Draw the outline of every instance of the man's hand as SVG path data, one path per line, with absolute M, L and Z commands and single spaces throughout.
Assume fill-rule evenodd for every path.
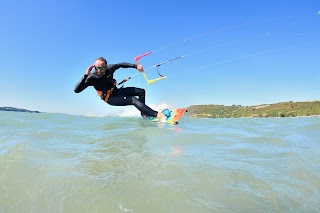
M 137 70 L 141 72 L 144 72 L 144 70 L 141 64 L 138 64 L 137 66 Z
M 86 73 L 86 75 L 90 75 L 91 70 L 96 66 L 94 65 L 92 65 L 88 67 Z

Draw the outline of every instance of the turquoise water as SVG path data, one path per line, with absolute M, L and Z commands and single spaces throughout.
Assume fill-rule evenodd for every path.
M 11 112 L 0 112 L 0 212 L 143 212 L 196 212 L 320 212 L 320 118 L 315 117 L 301 118 L 262 119 L 258 118 L 236 119 L 200 119 L 184 117 L 178 126 L 146 121 L 136 117 L 91 117 L 44 113 L 38 114 Z

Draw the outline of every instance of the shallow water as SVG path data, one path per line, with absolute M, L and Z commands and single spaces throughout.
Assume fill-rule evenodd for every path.
M 0 212 L 157 212 L 319 212 L 320 200 L 320 117 L 296 118 L 201 119 L 184 117 L 178 126 L 146 121 L 136 117 L 91 117 L 44 113 L 38 114 L 11 112 L 0 112 Z

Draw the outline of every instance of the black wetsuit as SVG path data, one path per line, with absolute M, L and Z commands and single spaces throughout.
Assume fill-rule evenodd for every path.
M 107 65 L 105 73 L 100 77 L 94 73 L 87 75 L 85 74 L 82 78 L 76 85 L 74 91 L 78 94 L 89 86 L 93 86 L 97 91 L 105 91 L 109 90 L 113 88 L 113 91 L 110 96 L 107 102 L 108 104 L 116 106 L 122 106 L 133 105 L 140 111 L 142 115 L 146 115 L 156 117 L 158 112 L 153 110 L 145 104 L 145 90 L 140 88 L 132 87 L 122 88 L 118 89 L 115 85 L 115 81 L 113 75 L 116 70 L 120 68 L 137 68 L 137 64 L 125 63 L 120 63 L 114 64 Z M 139 99 L 135 97 L 137 95 Z

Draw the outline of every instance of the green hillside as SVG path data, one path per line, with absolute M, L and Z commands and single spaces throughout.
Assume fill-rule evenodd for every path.
M 284 102 L 273 104 L 266 104 L 255 106 L 248 106 L 234 105 L 230 106 L 218 105 L 193 105 L 188 108 L 188 116 L 196 117 L 215 118 L 229 118 L 252 117 L 288 117 L 305 116 L 309 116 L 320 115 L 320 101 L 294 102 Z

